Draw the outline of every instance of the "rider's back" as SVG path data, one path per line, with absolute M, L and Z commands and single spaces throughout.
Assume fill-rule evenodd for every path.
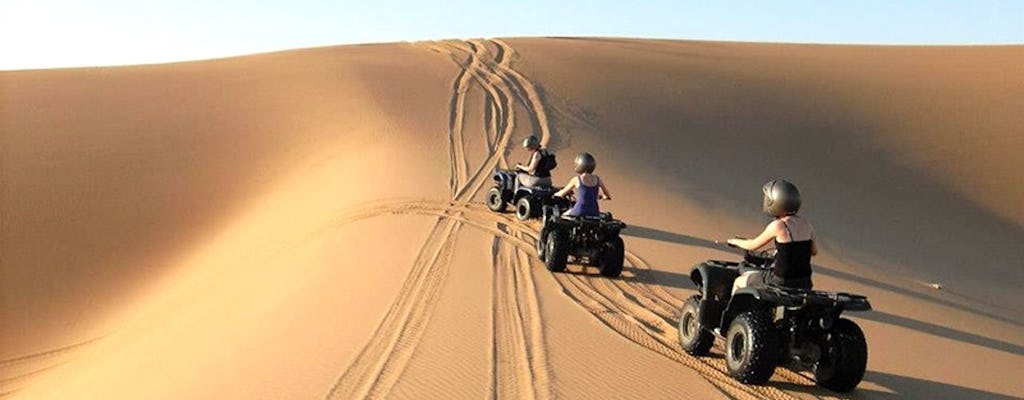
M 557 162 L 555 160 L 555 155 L 546 149 L 543 148 L 534 153 L 533 158 L 537 158 L 537 167 L 534 173 L 534 176 L 545 178 L 551 177 L 551 171 L 557 166 Z
M 595 216 L 600 215 L 598 203 L 600 184 L 600 178 L 592 174 L 581 174 L 579 177 L 579 187 L 577 188 L 576 201 L 569 214 L 575 216 Z
M 776 247 L 777 251 L 773 275 L 773 283 L 783 286 L 810 288 L 811 266 L 810 262 L 813 251 L 814 230 L 810 223 L 798 216 L 792 215 L 777 219 L 778 223 L 782 224 L 782 234 L 776 237 Z

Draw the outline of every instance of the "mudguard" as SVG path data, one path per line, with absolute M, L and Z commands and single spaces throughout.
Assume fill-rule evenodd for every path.
M 865 296 L 841 292 L 833 294 L 836 300 L 843 310 L 850 311 L 868 311 L 872 310 L 872 306 Z
M 516 175 L 514 171 L 497 169 L 492 176 L 492 177 L 495 182 L 495 186 L 501 189 L 503 199 L 506 201 L 511 201 L 513 196 L 513 191 L 515 187 L 516 179 Z
M 700 263 L 693 267 L 690 277 L 697 287 L 701 294 L 701 301 L 699 306 L 700 324 L 710 329 L 718 327 L 723 313 L 730 302 L 733 282 L 740 275 L 734 263 L 713 260 Z
M 839 292 L 838 293 L 821 291 L 788 288 L 772 286 L 755 286 L 739 289 L 734 293 L 727 307 L 727 314 L 723 316 L 722 323 L 724 327 L 738 314 L 755 307 L 755 303 L 765 304 L 771 306 L 798 307 L 822 310 L 833 310 L 836 316 L 845 311 L 869 311 L 872 307 L 865 296 Z
M 739 289 L 733 296 L 749 295 L 754 300 L 774 305 L 792 307 L 804 305 L 807 297 L 803 296 L 795 295 L 786 290 L 768 286 L 752 286 Z

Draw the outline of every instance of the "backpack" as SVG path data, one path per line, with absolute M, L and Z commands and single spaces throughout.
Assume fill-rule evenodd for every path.
M 557 167 L 557 162 L 555 154 L 549 152 L 545 150 L 542 154 L 542 158 L 538 164 L 538 170 L 551 171 Z

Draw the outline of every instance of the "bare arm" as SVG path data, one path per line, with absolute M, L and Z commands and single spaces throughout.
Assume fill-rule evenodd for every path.
M 553 196 L 558 197 L 563 197 L 578 186 L 578 177 L 573 177 L 566 186 L 554 194 Z
M 818 253 L 818 248 L 816 242 L 816 234 L 813 230 L 813 226 L 812 228 L 811 237 L 811 255 L 815 257 Z
M 535 151 L 531 157 L 529 165 L 517 165 L 517 169 L 526 172 L 530 174 L 534 174 L 541 158 L 540 151 Z
M 728 240 L 728 243 L 747 250 L 756 250 L 766 245 L 776 238 L 779 232 L 778 221 L 772 221 L 759 236 L 753 239 L 742 239 L 736 238 Z
M 603 179 L 598 178 L 599 187 L 604 194 L 604 198 L 610 201 L 611 197 L 610 193 L 604 183 Z

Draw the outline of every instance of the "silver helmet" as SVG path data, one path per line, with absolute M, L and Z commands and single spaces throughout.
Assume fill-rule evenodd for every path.
M 799 210 L 802 202 L 800 193 L 796 186 L 790 182 L 781 179 L 777 179 L 766 182 L 762 189 L 763 195 L 763 211 L 767 214 L 774 217 L 780 217 L 796 214 Z
M 577 155 L 574 160 L 575 164 L 575 173 L 593 173 L 596 167 L 596 162 L 595 158 L 589 152 L 584 152 Z
M 522 143 L 522 147 L 529 149 L 535 149 L 541 147 L 540 141 L 537 136 L 531 135 L 524 139 Z

